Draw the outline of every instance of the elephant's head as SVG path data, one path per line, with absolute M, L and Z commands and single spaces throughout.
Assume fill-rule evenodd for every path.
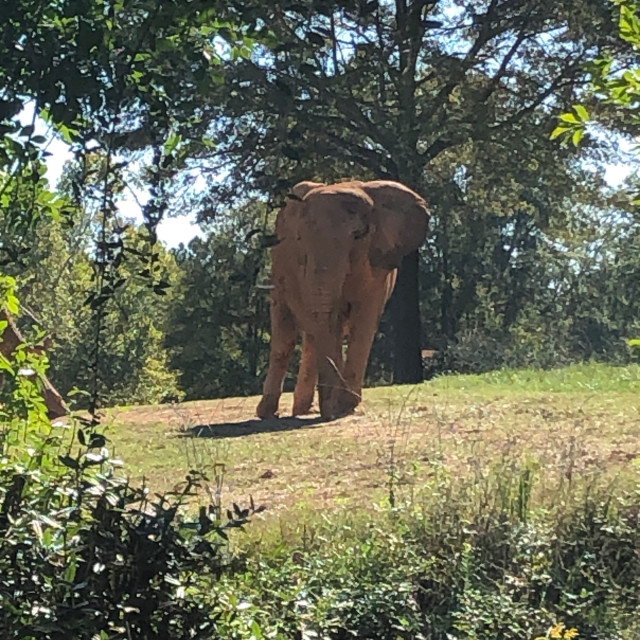
M 393 181 L 347 182 L 330 185 L 308 181 L 295 184 L 289 195 L 289 201 L 281 213 L 278 227 L 283 228 L 292 215 L 312 221 L 311 226 L 314 233 L 314 244 L 327 255 L 322 247 L 324 232 L 328 230 L 329 254 L 339 253 L 340 245 L 367 237 L 369 249 L 369 261 L 374 268 L 391 270 L 399 267 L 403 257 L 415 250 L 423 243 L 426 236 L 430 216 L 428 207 L 424 199 L 404 185 Z
M 346 276 L 351 269 L 357 247 L 361 244 L 363 249 L 367 246 L 357 242 L 368 236 L 372 228 L 370 219 L 374 208 L 374 201 L 358 185 L 345 183 L 314 188 L 308 191 L 300 203 L 299 218 L 299 242 L 303 248 L 305 273 L 310 285 L 320 289 L 328 295 L 339 296 Z
M 373 209 L 371 213 L 371 236 L 369 248 L 369 257 L 372 267 L 391 270 L 399 267 L 403 257 L 419 248 L 425 239 L 430 216 L 427 204 L 420 196 L 407 187 L 399 183 L 390 181 L 374 181 L 361 184 L 360 188 L 373 200 Z
M 341 281 L 350 270 L 353 262 L 367 258 L 372 268 L 390 271 L 399 267 L 403 258 L 424 243 L 429 221 L 429 212 L 426 202 L 417 194 L 400 183 L 389 181 L 375 181 L 367 182 L 353 181 L 330 185 L 308 182 L 299 183 L 293 189 L 293 197 L 283 211 L 283 223 L 286 216 L 297 221 L 290 229 L 297 228 L 298 240 L 303 248 L 305 271 L 310 280 L 328 292 L 327 280 L 334 279 L 333 296 L 338 295 L 341 288 Z

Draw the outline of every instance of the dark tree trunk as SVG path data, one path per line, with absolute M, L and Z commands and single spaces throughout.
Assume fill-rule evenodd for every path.
M 419 285 L 418 281 L 419 255 L 417 251 L 405 256 L 400 269 L 395 289 L 390 301 L 390 317 L 392 329 L 393 345 L 393 381 L 398 384 L 405 383 L 417 383 L 422 381 L 423 375 L 421 353 L 421 324 L 419 306 Z

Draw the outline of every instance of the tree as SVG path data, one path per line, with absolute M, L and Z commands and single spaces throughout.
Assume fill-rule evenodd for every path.
M 261 374 L 268 360 L 268 292 L 257 287 L 266 267 L 265 262 L 268 256 L 264 249 L 264 236 L 258 232 L 258 225 L 263 225 L 267 214 L 264 203 L 256 202 L 228 215 L 227 221 L 210 226 L 208 233 L 204 239 L 197 238 L 175 252 L 177 264 L 181 271 L 181 277 L 175 287 L 180 293 L 174 306 L 166 341 L 171 354 L 171 363 L 180 376 L 180 385 L 188 399 L 196 399 L 258 393 Z
M 402 181 L 428 198 L 433 208 L 433 234 L 429 251 L 439 259 L 438 269 L 429 268 L 441 313 L 439 330 L 451 340 L 455 337 L 458 310 L 453 293 L 457 276 L 452 268 L 458 225 L 450 210 L 466 199 L 458 183 L 466 176 L 476 177 L 475 166 L 467 163 L 482 157 L 484 180 L 495 174 L 508 196 L 544 216 L 545 202 L 536 202 L 535 186 L 523 195 L 511 180 L 524 181 L 531 156 L 535 157 L 553 106 L 569 104 L 586 81 L 583 66 L 607 46 L 623 52 L 613 38 L 614 26 L 605 0 L 566 1 L 492 0 L 445 5 L 426 0 L 315 2 L 284 2 L 259 9 L 246 5 L 242 15 L 262 43 L 247 60 L 225 60 L 225 81 L 201 108 L 215 146 L 194 143 L 189 153 L 198 157 L 201 171 L 219 174 L 219 167 L 225 166 L 226 175 L 202 194 L 202 215 L 210 215 L 210 201 L 237 202 L 254 191 L 281 192 L 300 179 L 383 178 Z M 421 343 L 418 288 L 419 258 L 415 254 L 405 259 L 391 307 L 395 339 L 394 380 L 406 382 L 421 380 L 419 349 Z M 516 224 L 519 206 L 505 210 L 499 205 L 488 213 L 503 218 L 502 228 L 516 227 L 523 238 L 528 232 L 522 222 Z M 553 167 L 564 167 L 564 189 L 573 183 L 570 153 L 555 153 Z M 468 223 L 485 230 L 484 212 Z M 504 194 L 492 188 L 499 204 Z
M 640 101 L 640 69 L 634 57 L 623 56 L 615 49 L 603 51 L 602 55 L 585 68 L 590 83 L 579 104 L 573 105 L 572 111 L 559 115 L 560 122 L 551 135 L 552 139 L 561 138 L 565 144 L 570 139 L 576 147 L 583 138 L 588 124 L 592 121 L 604 127 L 614 128 L 625 134 L 637 135 L 639 121 Z M 640 6 L 633 0 L 610 0 L 619 7 L 619 40 L 628 43 L 635 54 L 640 50 Z M 608 117 L 602 117 L 603 106 L 609 106 Z M 585 105 L 594 107 L 591 114 Z
M 94 269 L 89 300 L 93 314 L 95 335 L 90 359 L 96 373 L 106 327 L 109 301 L 126 282 L 120 268 L 129 249 L 117 212 L 117 198 L 133 161 L 142 166 L 150 197 L 143 207 L 146 240 L 138 234 L 133 240 L 132 254 L 148 264 L 139 270 L 159 293 L 166 289 L 158 278 L 161 256 L 153 247 L 157 239 L 155 230 L 166 208 L 166 184 L 171 178 L 180 140 L 179 125 L 187 127 L 193 120 L 194 96 L 209 90 L 221 76 L 214 40 L 219 33 L 226 33 L 233 51 L 244 52 L 241 35 L 234 25 L 217 16 L 225 11 L 223 3 L 203 7 L 200 0 L 140 0 L 105 3 L 88 0 L 60 3 L 22 0 L 4 5 L 0 22 L 4 46 L 0 69 L 0 195 L 2 199 L 2 223 L 6 231 L 0 240 L 0 264 L 14 264 L 31 249 L 25 239 L 44 214 L 59 217 L 64 211 L 43 183 L 44 136 L 34 135 L 35 117 L 43 118 L 71 147 L 78 163 L 88 169 L 97 156 L 99 172 L 79 171 L 70 183 L 71 196 L 96 210 L 94 221 L 95 236 L 91 254 Z M 17 117 L 28 102 L 33 106 L 34 123 L 22 127 Z M 91 384 L 93 410 L 99 404 L 97 373 Z M 133 123 L 145 123 L 136 140 L 128 135 Z M 149 155 L 134 153 L 144 149 Z
M 125 240 L 132 251 L 118 272 L 125 282 L 109 298 L 105 306 L 104 327 L 98 361 L 92 359 L 95 336 L 95 316 L 90 305 L 84 305 L 95 273 L 91 258 L 92 229 L 82 210 L 77 210 L 71 219 L 72 225 L 50 220 L 42 222 L 27 240 L 30 249 L 20 264 L 7 265 L 6 270 L 16 276 L 22 302 L 38 320 L 40 325 L 54 340 L 48 352 L 51 365 L 49 376 L 65 397 L 75 388 L 90 390 L 95 379 L 98 383 L 97 393 L 102 406 L 136 403 L 154 403 L 177 398 L 181 395 L 177 387 L 177 372 L 171 371 L 164 342 L 174 298 L 178 292 L 170 287 L 161 298 L 149 285 L 148 278 L 139 275 L 146 265 L 143 251 L 145 243 L 141 232 L 131 226 L 125 232 Z M 178 270 L 172 256 L 162 246 L 158 246 L 158 274 L 164 281 L 178 282 Z M 86 395 L 75 396 L 75 404 L 80 407 L 88 406 Z M 142 257 L 135 255 L 134 250 L 140 250 Z

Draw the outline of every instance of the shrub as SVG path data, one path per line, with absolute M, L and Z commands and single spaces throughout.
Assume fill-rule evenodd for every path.
M 218 504 L 201 507 L 196 517 L 191 517 L 185 507 L 204 479 L 192 470 L 180 487 L 165 496 L 153 495 L 144 487 L 134 486 L 117 471 L 121 463 L 111 457 L 107 440 L 91 422 L 72 422 L 71 426 L 51 426 L 34 380 L 10 375 L 0 416 L 0 637 L 7 640 L 87 638 L 107 639 L 126 638 L 181 640 L 216 637 L 216 623 L 209 586 L 232 568 L 234 560 L 227 547 L 227 530 L 244 525 L 253 510 L 236 507 L 223 518 Z M 43 363 L 20 348 L 15 356 L 18 360 L 31 357 L 30 364 L 42 371 Z M 3 359 L 3 368 L 9 375 L 14 371 L 13 363 Z
M 238 614 L 228 626 L 220 619 L 219 633 L 230 638 L 249 637 L 251 625 L 275 638 L 375 639 L 380 640 L 546 640 L 599 640 L 604 639 L 631 640 L 637 637 L 637 594 L 640 587 L 640 531 L 637 520 L 639 494 L 621 492 L 615 502 L 606 491 L 558 496 L 553 509 L 533 509 L 529 502 L 532 479 L 530 468 L 509 472 L 503 469 L 484 486 L 463 486 L 440 476 L 427 489 L 428 499 L 421 509 L 393 510 L 365 523 L 357 517 L 319 524 L 311 536 L 308 527 L 300 544 L 285 544 L 273 555 L 252 556 L 246 574 L 226 577 L 215 588 L 232 595 Z

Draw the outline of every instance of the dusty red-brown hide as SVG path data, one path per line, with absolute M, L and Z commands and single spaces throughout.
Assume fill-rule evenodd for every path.
M 6 309 L 0 309 L 0 321 L 6 321 L 8 325 L 0 336 L 0 354 L 8 358 L 22 342 L 23 344 L 23 338 L 14 320 Z M 50 382 L 46 376 L 40 376 L 44 391 L 44 398 L 48 413 L 50 419 L 54 419 L 67 415 L 68 409 L 63 399 Z M 36 347 L 32 350 L 37 353 L 41 353 L 50 344 L 50 340 L 45 339 L 43 347 Z M 0 373 L 0 389 L 5 381 L 2 373 Z

